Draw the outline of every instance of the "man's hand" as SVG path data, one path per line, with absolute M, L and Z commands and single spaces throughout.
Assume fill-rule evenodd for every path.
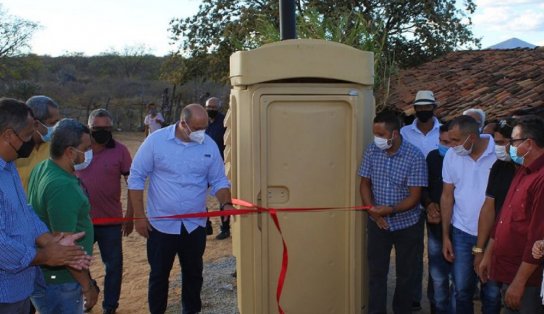
M 441 221 L 441 215 L 440 211 L 439 204 L 432 202 L 427 206 L 427 219 L 428 223 L 433 224 L 439 224 Z
M 533 258 L 537 259 L 541 259 L 544 255 L 544 240 L 539 240 L 535 242 L 532 248 L 532 254 Z
M 445 259 L 449 262 L 453 262 L 455 258 L 452 243 L 449 237 L 444 237 L 443 242 L 443 254 Z
M 67 235 L 60 233 L 56 234 L 47 242 L 42 244 L 42 245 L 38 250 L 35 258 L 32 263 L 35 265 L 60 266 L 68 266 L 79 270 L 89 268 L 92 257 L 87 255 L 85 251 L 80 246 L 74 245 L 74 241 L 84 236 L 83 232 L 77 234 Z
M 393 208 L 389 206 L 374 206 L 368 211 L 371 213 L 376 214 L 382 217 L 385 217 L 391 215 L 393 212 Z
M 385 230 L 389 229 L 389 225 L 388 224 L 384 217 L 381 217 L 379 214 L 372 212 L 369 211 L 369 213 L 372 217 L 380 229 L 384 229 Z
M 521 298 L 522 298 L 524 291 L 525 287 L 523 284 L 519 284 L 514 278 L 514 280 L 509 286 L 506 291 L 504 299 L 505 304 L 509 309 L 516 310 L 516 311 L 520 309 Z
M 95 282 L 93 281 L 92 280 L 92 285 L 86 289 L 82 289 L 82 292 L 84 300 L 84 307 L 85 311 L 87 311 L 91 309 L 97 302 L 98 301 L 99 289 Z
M 125 237 L 129 236 L 133 231 L 134 227 L 134 225 L 133 220 L 128 220 L 124 222 L 122 226 L 122 232 Z
M 484 253 L 480 263 L 479 262 L 478 268 L 476 272 L 478 276 L 483 283 L 486 283 L 489 279 L 489 273 L 491 261 L 491 253 L 486 250 Z M 477 255 L 481 255 L 483 254 L 479 254 Z
M 147 218 L 144 218 L 140 219 L 136 219 L 135 226 L 135 228 L 138 234 L 140 234 L 142 237 L 147 238 L 149 237 L 149 231 L 153 230 L 152 229 L 150 224 Z
M 236 209 L 236 208 L 229 204 L 226 204 L 223 206 L 223 210 L 231 210 Z M 221 220 L 222 222 L 226 222 L 230 220 L 230 216 L 221 216 Z

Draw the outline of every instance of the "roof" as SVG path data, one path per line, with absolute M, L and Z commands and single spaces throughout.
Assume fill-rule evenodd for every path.
M 410 112 L 414 98 L 418 90 L 432 90 L 439 104 L 436 113 L 438 117 L 446 121 L 453 118 L 469 108 L 482 108 L 486 113 L 489 120 L 506 116 L 519 109 L 544 108 L 544 46 L 531 49 L 459 51 L 450 53 L 443 57 L 416 67 L 399 71 L 398 75 L 392 78 L 391 93 L 387 100 L 387 106 L 396 108 L 405 112 Z

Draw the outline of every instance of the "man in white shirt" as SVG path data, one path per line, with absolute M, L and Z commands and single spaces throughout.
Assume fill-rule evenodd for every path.
M 442 173 L 444 185 L 441 200 L 441 210 L 443 241 L 443 253 L 446 260 L 453 263 L 453 276 L 455 291 L 456 313 L 474 313 L 473 298 L 477 277 L 473 267 L 473 248 L 476 244 L 479 213 L 484 201 L 490 170 L 496 159 L 493 139 L 490 135 L 484 134 L 480 135 L 479 126 L 476 120 L 469 116 L 464 115 L 455 118 L 450 124 L 448 133 L 452 148 L 445 154 Z M 481 297 L 484 313 L 500 313 L 500 291 L 497 282 L 489 281 L 482 285 Z
M 428 90 L 421 90 L 417 92 L 413 105 L 416 114 L 416 118 L 412 124 L 402 127 L 400 132 L 403 139 L 415 146 L 427 157 L 428 153 L 438 148 L 440 132 L 440 123 L 434 114 L 437 105 L 433 91 Z M 421 310 L 422 287 L 423 273 L 423 245 L 417 249 L 419 255 L 415 272 L 417 273 L 413 285 L 413 295 L 412 310 L 415 311 Z M 432 291 L 429 291 L 428 297 L 431 301 L 433 298 Z
M 402 137 L 413 145 L 420 149 L 423 154 L 427 156 L 429 152 L 438 148 L 439 138 L 440 133 L 439 131 L 440 123 L 434 114 L 437 104 L 433 92 L 428 90 L 422 90 L 417 92 L 415 100 L 413 104 L 415 112 L 416 118 L 412 124 L 405 126 L 401 129 L 401 133 Z

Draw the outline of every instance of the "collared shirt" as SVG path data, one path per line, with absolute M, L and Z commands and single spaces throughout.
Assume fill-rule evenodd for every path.
M 36 238 L 49 231 L 47 227 L 36 215 L 29 205 L 14 163 L 5 161 L 0 157 L 0 303 L 13 303 L 24 300 L 30 296 L 34 288 L 35 280 L 39 279 L 43 280 L 39 267 L 30 265 L 36 255 Z
M 214 195 L 221 189 L 230 187 L 230 183 L 226 177 L 223 161 L 216 144 L 207 134 L 202 145 L 195 142 L 183 142 L 175 136 L 178 123 L 159 130 L 150 135 L 139 148 L 134 158 L 130 172 L 128 184 L 130 190 L 144 190 L 146 178 L 149 178 L 149 186 L 147 198 L 147 217 L 167 216 L 180 214 L 206 212 L 206 193 L 210 185 L 210 194 Z M 156 220 L 150 219 L 150 223 L 159 231 L 170 234 L 180 234 L 182 222 L 189 234 L 199 226 L 205 227 L 206 218 L 193 218 L 180 220 Z
M 224 142 L 224 136 L 226 129 L 224 125 L 224 120 L 225 116 L 222 113 L 218 112 L 213 122 L 209 124 L 208 128 L 206 129 L 206 133 L 215 141 L 219 149 L 222 158 L 224 159 L 224 151 L 225 147 Z
M 39 145 L 38 149 L 33 150 L 31 154 L 28 158 L 20 158 L 15 161 L 15 163 L 25 191 L 28 192 L 28 184 L 31 172 L 36 165 L 42 161 L 48 159 L 50 154 L 50 143 L 46 142 Z
M 438 148 L 440 131 L 439 133 L 440 124 L 437 118 L 433 116 L 434 123 L 433 128 L 426 134 L 422 133 L 417 126 L 417 119 L 414 120 L 412 124 L 402 127 L 400 132 L 403 138 L 419 149 L 424 155 L 426 157 L 430 151 L 434 150 Z
M 60 167 L 52 160 L 48 159 L 38 164 L 31 173 L 29 184 L 29 191 L 28 198 L 38 216 L 49 228 L 53 232 L 62 232 L 77 233 L 83 231 L 85 232 L 84 237 L 76 242 L 85 250 L 88 255 L 92 256 L 93 245 L 94 241 L 94 231 L 91 219 L 89 214 L 90 210 L 90 204 L 81 186 L 78 178 L 73 174 L 66 171 Z M 47 283 L 58 284 L 72 282 L 76 281 L 66 267 L 55 267 L 41 266 L 42 270 Z
M 402 140 L 399 150 L 390 156 L 384 151 L 379 149 L 374 143 L 370 144 L 364 154 L 363 160 L 358 172 L 359 176 L 369 178 L 371 182 L 371 187 L 374 203 L 376 205 L 392 206 L 397 204 L 409 196 L 409 187 L 423 187 L 427 186 L 427 166 L 424 158 L 421 152 L 414 146 L 406 141 Z M 389 231 L 401 230 L 411 226 L 417 223 L 421 216 L 421 208 L 419 204 L 412 209 L 398 213 L 385 218 L 389 226 Z
M 527 286 L 539 286 L 542 279 L 542 259 L 537 260 L 532 257 L 532 248 L 535 241 L 544 239 L 544 154 L 528 166 L 518 168 L 509 189 L 498 220 L 492 233 L 492 237 L 494 240 L 493 253 L 491 261 L 491 278 L 500 282 L 511 283 L 517 272 L 522 262 L 539 265 L 538 269 L 530 276 L 527 282 Z
M 91 218 L 119 218 L 123 216 L 122 212 L 121 195 L 121 176 L 128 176 L 130 170 L 132 159 L 126 146 L 119 142 L 112 140 L 112 145 L 107 146 L 102 150 L 98 152 L 93 152 L 93 158 L 91 164 L 86 168 L 80 171 L 76 171 L 76 175 L 80 178 L 88 194 L 91 207 Z
M 485 193 L 491 168 L 497 159 L 494 148 L 494 142 L 491 136 L 483 133 L 480 138 L 489 140 L 487 147 L 480 157 L 476 161 L 469 155 L 463 156 L 457 155 L 453 149 L 448 150 L 444 159 L 442 174 L 443 182 L 454 185 L 454 203 L 452 219 L 452 225 L 466 233 L 477 236 L 478 222 L 480 211 L 485 199 Z

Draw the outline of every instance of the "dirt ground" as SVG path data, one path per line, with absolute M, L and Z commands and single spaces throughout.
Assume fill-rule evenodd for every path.
M 134 231 L 131 235 L 123 239 L 123 246 L 124 266 L 122 290 L 117 313 L 122 314 L 148 313 L 147 300 L 149 266 L 147 260 L 145 239 Z M 214 235 L 208 236 L 207 245 L 204 257 L 205 263 L 209 263 L 224 257 L 231 256 L 232 252 L 231 239 L 221 240 L 216 240 L 215 237 L 219 229 L 219 218 L 212 218 L 212 222 L 214 229 Z M 170 278 L 171 284 L 168 301 L 169 305 L 180 303 L 181 289 L 180 285 L 174 283 L 178 282 L 180 277 L 180 267 L 176 261 L 172 270 Z M 126 145 L 133 157 L 144 138 L 143 133 L 117 133 L 113 136 L 118 140 Z M 100 258 L 98 246 L 94 246 L 94 258 L 91 269 L 92 276 L 96 279 L 100 287 L 103 287 L 104 273 L 104 268 Z M 100 298 L 91 313 L 102 313 L 101 305 L 103 295 L 101 291 Z M 209 197 L 209 210 L 218 210 L 217 202 Z M 126 199 L 126 185 L 123 183 L 122 201 L 125 209 Z

